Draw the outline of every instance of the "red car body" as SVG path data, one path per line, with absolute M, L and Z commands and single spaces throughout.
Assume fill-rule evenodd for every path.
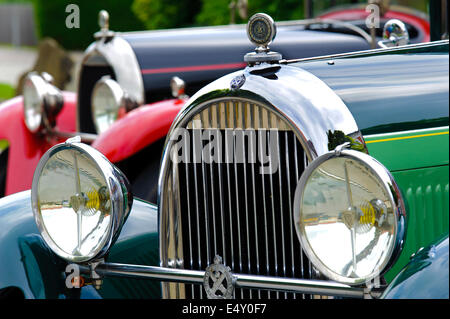
M 181 99 L 173 99 L 142 106 L 126 114 L 107 131 L 102 134 L 91 145 L 102 152 L 111 162 L 116 163 L 132 155 L 166 135 L 174 118 L 187 100 Z M 7 165 L 5 196 L 18 192 L 29 189 L 31 185 L 34 171 L 42 155 L 50 148 L 58 143 L 64 142 L 65 138 L 55 138 L 49 139 L 45 136 L 39 136 L 32 133 L 28 130 L 24 122 L 23 107 L 23 100 L 22 95 L 0 104 L 0 140 L 7 140 L 9 144 L 9 151 Z M 76 109 L 77 105 L 76 94 L 71 92 L 63 92 L 64 100 L 64 105 L 56 120 L 56 128 L 63 132 L 76 132 Z
M 0 140 L 7 140 L 9 144 L 7 167 L 5 194 L 6 195 L 25 190 L 30 188 L 34 171 L 37 164 L 43 154 L 52 146 L 63 141 L 62 139 L 53 139 L 49 140 L 45 137 L 41 137 L 30 132 L 27 128 L 24 121 L 23 104 L 23 100 L 22 96 L 18 96 L 0 105 Z M 64 105 L 56 120 L 58 128 L 63 131 L 72 132 L 76 132 L 76 94 L 69 92 L 63 92 L 64 100 Z

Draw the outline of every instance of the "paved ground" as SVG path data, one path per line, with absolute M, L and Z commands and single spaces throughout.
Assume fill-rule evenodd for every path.
M 16 87 L 16 86 L 21 75 L 25 72 L 30 70 L 34 65 L 37 55 L 37 50 L 33 48 L 15 47 L 0 44 L 0 83 L 4 83 Z M 82 57 L 82 52 L 75 51 L 70 53 L 70 54 L 76 63 L 72 71 L 73 72 L 72 81 L 67 85 L 65 89 L 71 91 L 76 91 L 77 76 L 80 62 Z
M 28 48 L 14 48 L 11 46 L 0 46 L 0 83 L 8 84 L 15 87 L 19 79 L 20 75 L 33 67 L 36 57 L 36 50 Z

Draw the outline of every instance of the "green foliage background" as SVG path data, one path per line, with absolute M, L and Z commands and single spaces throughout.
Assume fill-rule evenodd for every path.
M 144 23 L 147 29 L 161 29 L 183 27 L 195 25 L 195 17 L 201 7 L 201 0 L 179 0 L 175 1 L 161 0 L 133 0 L 132 9 L 138 19 Z
M 135 14 L 145 25 L 149 29 L 173 28 L 177 27 L 194 26 L 220 25 L 229 24 L 231 16 L 229 6 L 231 0 L 179 0 L 175 1 L 161 0 L 134 0 L 132 9 Z M 304 16 L 303 11 L 304 5 L 302 0 L 248 0 L 248 16 L 258 12 L 264 12 L 270 15 L 276 20 L 285 20 L 300 19 Z M 235 23 L 247 23 L 236 13 L 235 16 Z
M 248 17 L 249 17 L 258 12 L 263 12 L 268 14 L 276 21 L 299 19 L 304 18 L 304 4 L 302 0 L 248 0 Z M 229 6 L 230 0 L 202 0 L 202 7 L 196 18 L 197 25 L 221 25 L 230 23 L 230 11 Z M 246 23 L 247 21 L 240 18 L 236 12 L 236 23 Z M 143 0 L 135 0 L 134 2 L 141 1 Z M 160 0 L 152 0 L 156 2 Z
M 98 12 L 102 9 L 108 10 L 110 17 L 110 30 L 126 31 L 139 30 L 145 29 L 144 23 L 137 19 L 131 8 L 133 0 L 35 0 L 31 0 L 34 6 L 38 37 L 51 37 L 58 41 L 65 49 L 84 49 L 94 40 L 93 34 L 99 30 L 98 21 Z M 66 19 L 69 14 L 65 10 L 66 6 L 72 3 L 78 5 L 80 10 L 80 28 L 66 28 Z
M 97 22 L 98 13 L 102 8 L 110 13 L 110 29 L 117 31 L 130 31 L 152 29 L 160 29 L 195 26 L 218 25 L 229 24 L 231 15 L 229 7 L 231 0 L 0 0 L 0 3 L 16 3 L 31 2 L 34 6 L 38 34 L 40 38 L 45 37 L 55 38 L 64 48 L 84 50 L 93 40 L 93 35 L 99 28 Z M 305 0 L 248 0 L 248 17 L 257 12 L 264 12 L 270 15 L 277 21 L 300 19 L 304 18 L 304 12 Z M 70 13 L 65 12 L 66 6 L 71 3 L 79 5 L 80 11 L 80 29 L 68 29 L 65 25 L 65 20 Z M 342 5 L 348 5 L 352 3 L 367 3 L 367 0 L 322 0 L 314 2 L 314 16 L 331 6 Z M 426 12 L 428 0 L 391 0 L 391 4 L 407 6 Z M 235 23 L 247 23 L 246 19 L 241 19 L 236 11 L 235 16 Z
M 110 17 L 110 30 L 125 31 L 160 29 L 195 26 L 216 25 L 230 24 L 230 12 L 229 5 L 232 0 L 50 0 L 28 0 L 33 3 L 36 17 L 37 33 L 39 37 L 51 37 L 55 39 L 66 49 L 85 49 L 93 40 L 93 34 L 99 29 L 97 21 L 98 12 L 102 9 L 108 10 Z M 302 0 L 249 0 L 248 17 L 257 12 L 266 12 L 277 21 L 303 18 L 303 9 L 304 5 Z M 66 6 L 72 3 L 78 5 L 80 10 L 80 28 L 69 29 L 65 27 L 66 18 L 70 13 L 65 11 Z M 236 11 L 236 23 L 246 23 Z M 25 3 L 27 0 L 18 0 Z

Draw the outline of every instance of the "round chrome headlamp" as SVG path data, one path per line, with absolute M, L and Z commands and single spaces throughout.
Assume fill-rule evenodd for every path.
M 294 220 L 297 234 L 307 255 L 320 272 L 335 281 L 355 285 L 361 284 L 380 275 L 388 269 L 396 259 L 404 241 L 405 229 L 405 209 L 401 194 L 392 176 L 384 166 L 369 155 L 351 150 L 323 154 L 312 162 L 302 175 L 296 190 L 294 202 Z
M 42 77 L 33 71 L 26 76 L 23 88 L 24 110 L 24 118 L 26 126 L 33 134 L 45 128 L 50 128 L 54 126 L 56 116 L 62 108 L 63 100 L 61 92 L 51 84 L 53 78 L 47 73 L 42 73 Z
M 36 222 L 44 240 L 57 255 L 71 262 L 84 262 L 103 257 L 115 240 L 131 208 L 132 198 L 128 182 L 124 175 L 100 153 L 91 147 L 77 142 L 66 142 L 53 147 L 45 153 L 38 165 L 34 174 L 32 188 L 32 207 Z
M 122 88 L 119 84 L 108 76 L 106 76 L 97 81 L 94 87 L 91 101 L 93 118 L 96 127 L 97 133 L 101 133 L 105 131 L 119 118 L 124 114 L 135 107 L 137 105 Z
M 45 82 L 39 75 L 31 74 L 26 77 L 25 82 L 23 88 L 24 110 L 24 115 L 25 123 L 28 129 L 32 132 L 37 132 L 41 125 L 43 116 L 44 108 Z

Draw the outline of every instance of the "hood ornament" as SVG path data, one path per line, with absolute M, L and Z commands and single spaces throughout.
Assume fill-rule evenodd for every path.
M 251 42 L 256 45 L 255 52 L 247 53 L 244 58 L 244 61 L 250 64 L 253 64 L 265 62 L 277 62 L 282 59 L 281 53 L 269 51 L 268 45 L 273 41 L 276 35 L 276 26 L 274 21 L 269 15 L 262 13 L 257 13 L 250 18 L 247 25 L 247 34 Z
M 222 264 L 222 258 L 217 255 L 214 258 L 214 264 L 209 265 L 206 269 L 203 281 L 203 286 L 207 295 L 208 299 L 231 299 L 233 295 L 234 285 L 231 269 Z
M 114 32 L 110 30 L 109 29 L 109 13 L 105 10 L 101 10 L 99 13 L 98 19 L 98 23 L 100 28 L 100 31 L 99 31 L 94 34 L 94 38 L 98 40 L 99 39 L 106 38 L 110 38 L 114 36 Z

